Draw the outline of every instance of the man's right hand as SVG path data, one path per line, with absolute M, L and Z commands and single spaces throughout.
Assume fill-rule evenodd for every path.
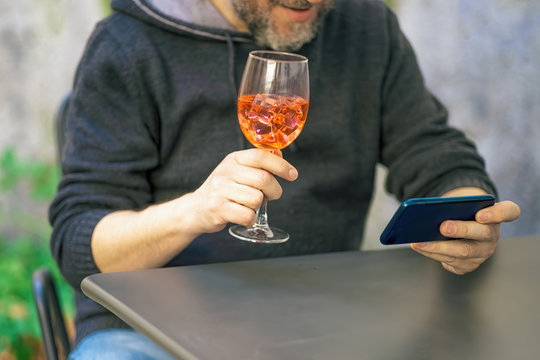
M 298 171 L 282 157 L 279 151 L 275 154 L 259 149 L 250 149 L 231 153 L 218 165 L 201 186 L 194 193 L 190 194 L 191 200 L 198 204 L 194 215 L 198 217 L 195 221 L 200 227 L 197 232 L 204 233 L 210 233 L 220 231 L 229 223 L 234 223 L 249 226 L 255 222 L 255 212 L 262 203 L 264 196 L 269 200 L 274 200 L 280 198 L 282 194 L 282 188 L 274 176 L 278 176 L 286 180 L 293 181 L 298 177 Z
M 123 210 L 110 213 L 100 220 L 94 229 L 91 246 L 94 259 L 97 266 L 102 272 L 135 270 L 162 266 L 185 248 L 200 234 L 217 232 L 222 229 L 230 222 L 248 226 L 255 221 L 255 212 L 263 201 L 263 194 L 270 200 L 279 198 L 283 192 L 274 175 L 291 181 L 296 179 L 298 175 L 297 170 L 280 156 L 263 150 L 251 149 L 231 153 L 218 165 L 202 185 L 194 192 L 166 202 L 152 205 L 142 210 Z

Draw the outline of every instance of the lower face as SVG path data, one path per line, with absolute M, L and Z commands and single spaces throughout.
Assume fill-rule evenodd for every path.
M 289 51 L 293 51 L 298 49 L 303 45 L 314 38 L 320 23 L 324 17 L 331 8 L 333 4 L 333 0 L 324 0 L 316 4 L 312 4 L 305 0 L 233 0 L 234 7 L 240 17 L 247 25 L 250 31 L 259 45 L 268 46 L 274 50 Z

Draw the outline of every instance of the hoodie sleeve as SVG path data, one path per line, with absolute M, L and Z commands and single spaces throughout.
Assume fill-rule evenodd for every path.
M 388 44 L 387 66 L 382 89 L 382 142 L 381 161 L 389 169 L 386 186 L 387 190 L 402 200 L 412 197 L 439 196 L 452 189 L 464 186 L 472 186 L 481 188 L 492 194 L 496 194 L 495 188 L 485 171 L 484 164 L 473 143 L 460 131 L 447 125 L 448 113 L 444 106 L 426 89 L 413 49 L 399 28 L 395 15 L 388 10 L 387 36 L 386 40 Z
M 159 160 L 156 142 L 148 123 L 153 116 L 134 68 L 134 59 L 129 57 L 112 35 L 99 25 L 89 41 L 75 77 L 74 87 L 66 116 L 66 142 L 63 152 L 62 170 L 63 174 L 56 196 L 49 209 L 49 219 L 53 227 L 51 242 L 51 251 L 64 277 L 77 290 L 83 278 L 98 271 L 92 255 L 90 244 L 93 231 L 97 223 L 108 213 L 123 209 L 137 209 L 147 206 L 152 200 L 151 186 L 147 177 L 148 171 L 156 166 Z

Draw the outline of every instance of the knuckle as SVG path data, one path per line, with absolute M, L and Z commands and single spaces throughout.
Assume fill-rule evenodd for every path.
M 447 269 L 457 275 L 461 276 L 466 274 L 476 269 L 479 265 L 474 263 L 464 262 L 465 263 L 454 264 L 452 265 L 448 264 L 446 265 L 450 265 L 451 269 Z
M 218 197 L 213 196 L 208 199 L 207 203 L 207 207 L 208 211 L 213 218 L 217 218 L 220 217 L 220 214 L 223 207 L 223 199 Z
M 457 225 L 457 229 L 458 229 L 457 233 L 459 236 L 459 237 L 467 239 L 470 238 L 471 234 L 471 232 L 469 228 L 466 223 L 458 223 Z
M 248 227 L 255 221 L 255 213 L 251 210 L 246 208 L 245 210 L 241 211 L 241 212 L 238 217 L 237 222 L 237 223 L 245 226 Z
M 251 149 L 247 150 L 241 150 L 233 152 L 227 155 L 225 159 L 228 161 L 234 161 L 235 164 L 243 165 L 245 166 L 253 162 L 254 157 L 253 152 L 254 149 Z
M 497 223 L 492 225 L 484 225 L 484 228 L 481 234 L 483 238 L 487 241 L 497 242 L 500 237 L 500 227 Z
M 219 199 L 217 197 L 211 196 L 207 201 L 207 207 L 209 210 L 209 211 L 213 213 L 214 212 L 220 207 L 221 203 Z
M 258 174 L 257 185 L 261 188 L 268 184 L 271 180 L 272 176 L 268 172 L 264 171 L 260 171 Z
M 208 208 L 207 217 L 207 223 L 211 228 L 212 229 L 217 229 L 226 224 L 226 222 L 223 217 L 221 213 L 218 211 L 218 207 L 212 206 Z
M 224 188 L 227 181 L 226 181 L 224 177 L 220 176 L 216 176 L 212 178 L 211 184 L 211 188 L 213 191 L 220 190 Z
M 257 191 L 257 192 L 252 198 L 252 202 L 250 207 L 255 210 L 259 208 L 264 200 L 264 195 L 261 191 Z
M 498 225 L 494 226 L 489 227 L 489 236 L 494 240 L 498 240 L 500 237 L 501 232 L 500 230 L 500 226 Z
M 452 273 L 456 275 L 463 275 L 461 274 L 460 274 L 459 270 L 454 267 L 454 266 L 447 263 L 443 261 L 441 264 L 443 267 L 443 268 Z
M 446 255 L 442 255 L 441 257 L 442 259 L 440 260 L 450 265 L 455 264 L 456 262 L 456 257 Z
M 435 241 L 433 242 L 429 242 L 426 248 L 426 252 L 427 251 L 431 252 L 436 253 L 440 252 L 441 248 L 441 244 L 439 242 Z
M 238 161 L 241 156 L 240 152 L 239 151 L 235 151 L 235 152 L 230 153 L 226 155 L 222 163 L 229 162 L 233 161 L 238 162 Z
M 471 256 L 473 252 L 472 245 L 469 243 L 464 243 L 463 245 L 459 247 L 458 254 L 459 257 L 466 258 L 471 257 Z
M 249 156 L 250 160 L 256 163 L 259 163 L 263 161 L 265 153 L 261 150 L 257 149 L 250 149 L 247 154 Z

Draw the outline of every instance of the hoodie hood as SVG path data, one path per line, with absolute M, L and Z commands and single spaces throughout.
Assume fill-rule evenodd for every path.
M 197 25 L 222 29 L 229 31 L 234 31 L 235 29 L 222 15 L 211 2 L 211 0 L 186 0 L 182 1 L 176 0 L 146 0 L 146 3 L 152 8 L 168 16 L 187 23 L 197 24 Z
M 250 34 L 237 31 L 219 12 L 212 4 L 209 0 L 112 0 L 111 5 L 112 9 L 130 16 L 146 23 L 180 34 L 215 40 L 242 42 L 254 42 Z

